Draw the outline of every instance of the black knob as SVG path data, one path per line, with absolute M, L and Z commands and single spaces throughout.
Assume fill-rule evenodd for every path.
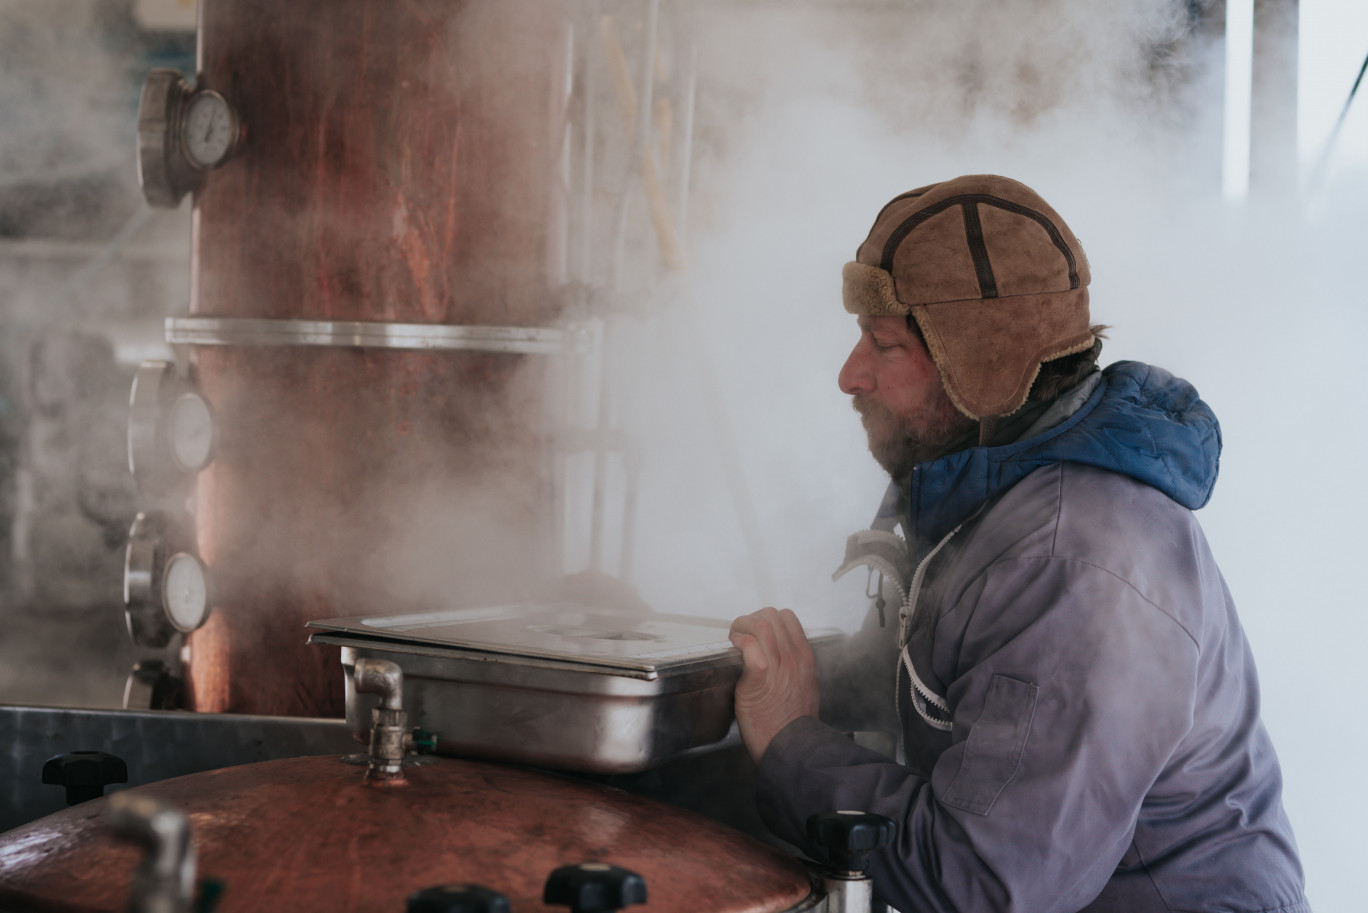
M 560 867 L 552 872 L 546 882 L 543 899 L 546 904 L 556 906 L 570 906 L 572 913 L 612 913 L 630 905 L 646 903 L 647 889 L 645 881 L 640 875 L 619 867 L 601 863 L 582 863 Z
M 418 891 L 408 897 L 406 909 L 407 913 L 510 913 L 510 903 L 504 895 L 479 885 L 456 884 L 433 887 Z
M 870 852 L 890 845 L 896 834 L 896 827 L 893 821 L 881 815 L 854 811 L 838 811 L 811 816 L 807 823 L 808 837 L 827 852 L 831 866 L 838 871 L 863 873 L 866 869 Z
M 66 788 L 66 801 L 69 806 L 103 796 L 105 785 L 128 782 L 127 766 L 121 758 L 99 751 L 74 751 L 52 757 L 45 762 L 42 772 L 42 783 L 49 785 L 60 785 Z

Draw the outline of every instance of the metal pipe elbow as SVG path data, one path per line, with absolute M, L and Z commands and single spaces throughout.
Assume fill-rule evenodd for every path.
M 355 661 L 353 677 L 357 693 L 377 694 L 381 696 L 381 707 L 386 710 L 402 711 L 403 672 L 398 665 L 390 661 L 371 658 L 360 658 Z

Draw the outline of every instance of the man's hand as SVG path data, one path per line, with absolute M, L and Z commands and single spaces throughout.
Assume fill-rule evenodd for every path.
M 735 714 L 744 744 L 755 762 L 759 763 L 774 736 L 792 721 L 803 716 L 817 717 L 819 704 L 814 656 L 801 624 L 791 610 L 768 607 L 755 613 L 735 619 L 730 630 L 730 640 L 743 654 L 744 668 L 735 691 Z

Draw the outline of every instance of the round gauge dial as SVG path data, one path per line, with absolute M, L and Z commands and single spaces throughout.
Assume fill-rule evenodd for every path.
M 207 574 L 203 564 L 196 556 L 180 551 L 168 560 L 163 575 L 163 600 L 168 618 L 174 627 L 181 632 L 190 633 L 202 624 L 208 612 L 209 598 Z
M 212 168 L 222 163 L 233 150 L 238 134 L 238 119 L 224 97 L 215 92 L 205 90 L 192 96 L 186 108 L 183 121 L 182 136 L 187 157 L 194 166 L 201 169 Z
M 191 473 L 201 471 L 211 460 L 214 441 L 214 425 L 212 412 L 207 402 L 198 393 L 188 392 L 179 396 L 171 405 L 168 416 L 167 439 L 173 460 L 181 471 Z

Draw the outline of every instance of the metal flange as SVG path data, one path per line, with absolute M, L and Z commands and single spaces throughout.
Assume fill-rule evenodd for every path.
M 150 206 L 175 209 L 185 194 L 194 190 L 203 179 L 203 174 L 190 167 L 185 160 L 180 143 L 181 120 L 185 101 L 193 93 L 180 71 L 161 68 L 151 71 L 142 88 L 139 105 L 137 162 L 139 182 Z
M 244 346 L 318 346 L 322 347 L 476 351 L 519 354 L 555 354 L 566 351 L 568 340 L 577 339 L 559 329 L 547 328 L 347 321 L 214 317 L 174 317 L 166 319 L 166 341 L 171 344 Z

